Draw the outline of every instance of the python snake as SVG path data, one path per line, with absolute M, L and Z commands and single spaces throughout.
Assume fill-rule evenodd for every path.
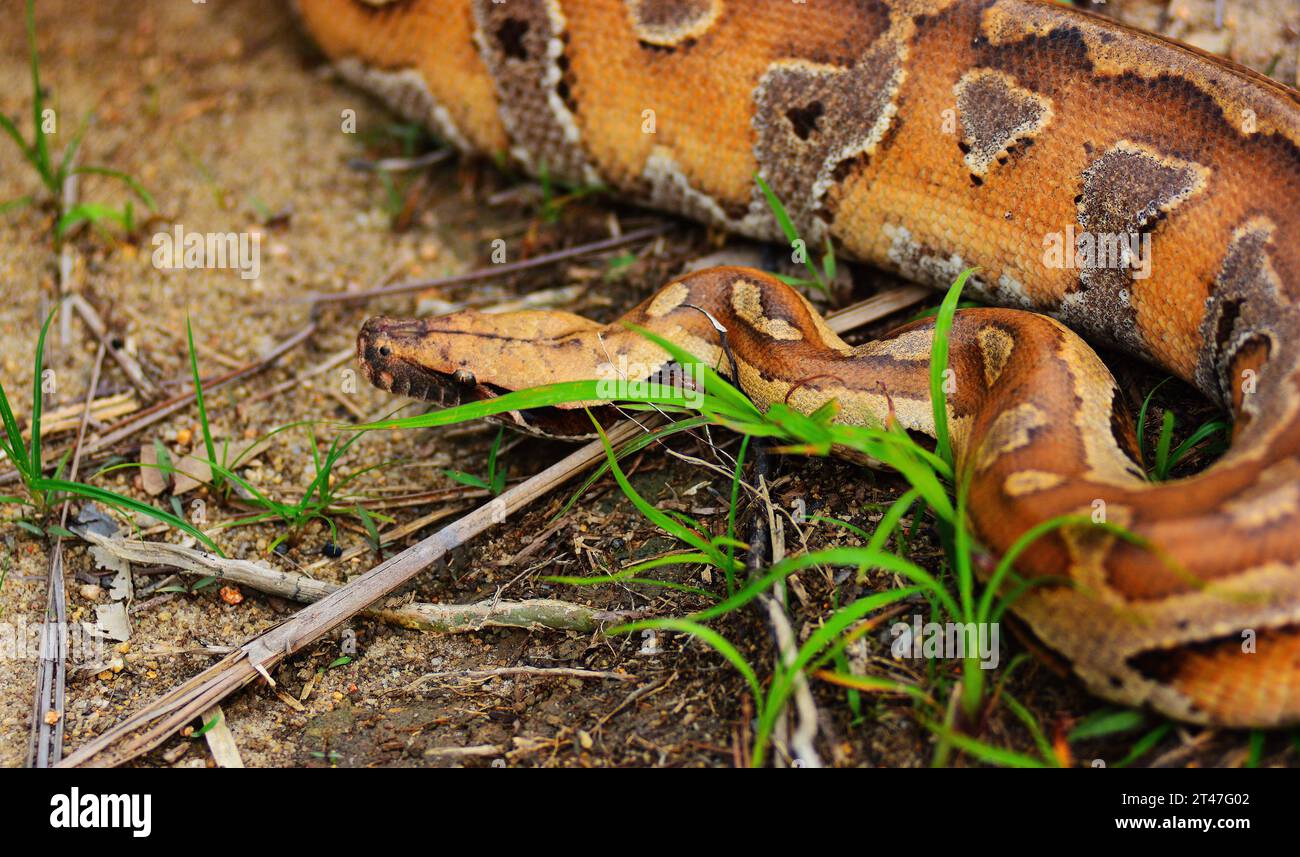
M 765 178 L 807 242 L 941 288 L 975 265 L 968 291 L 1003 308 L 959 310 L 951 334 L 949 415 L 955 461 L 969 483 L 971 523 L 984 545 L 1003 553 L 1029 528 L 1059 515 L 1095 512 L 1159 547 L 1157 552 L 1095 528 L 1066 527 L 1040 539 L 1016 562 L 1021 575 L 1058 584 L 1032 587 L 1013 610 L 1098 695 L 1196 723 L 1272 728 L 1300 721 L 1300 249 L 1300 98 L 1294 90 L 1211 55 L 1069 8 L 1036 0 L 442 0 L 296 0 L 306 27 L 343 73 L 465 151 L 507 155 L 526 171 L 614 189 L 625 198 L 762 240 L 784 240 L 754 176 Z M 726 368 L 709 314 L 724 327 L 742 388 L 762 407 L 783 400 L 806 412 L 837 398 L 842 421 L 877 423 L 891 411 L 908 430 L 935 433 L 927 383 L 934 323 L 918 321 L 865 346 L 846 346 L 798 293 L 756 269 L 716 268 L 677 278 L 625 317 Z M 449 404 L 550 382 L 593 378 L 607 360 L 658 367 L 667 355 L 620 324 L 603 325 L 563 312 L 467 313 L 414 321 L 371 319 L 358 337 L 359 359 L 368 379 L 386 389 Z M 1206 471 L 1175 482 L 1151 484 L 1134 461 L 1135 430 L 1110 371 L 1073 331 L 1166 368 L 1233 413 L 1232 448 Z M 519 424 L 558 432 L 555 416 L 516 413 Z

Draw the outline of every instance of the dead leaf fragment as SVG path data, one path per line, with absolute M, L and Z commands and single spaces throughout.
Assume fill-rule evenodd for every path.
M 154 444 L 150 442 L 142 444 L 140 458 L 140 473 L 143 489 L 149 496 L 157 496 L 167 489 L 167 474 L 158 468 L 157 450 Z

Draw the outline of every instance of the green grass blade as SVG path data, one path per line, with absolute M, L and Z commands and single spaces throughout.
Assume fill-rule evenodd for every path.
M 1019 719 L 1029 732 L 1043 759 L 1047 766 L 1054 767 L 1061 767 L 1061 762 L 1054 748 L 1044 733 L 1036 717 L 1022 704 L 1004 690 L 1001 694 L 1001 702 Z
M 706 538 L 694 530 L 689 528 L 651 504 L 639 495 L 626 477 L 618 463 L 612 447 L 604 431 L 597 422 L 593 419 L 609 463 L 611 472 L 623 493 L 644 516 L 658 527 L 710 557 L 711 562 L 720 569 L 726 568 L 726 556 Z
M 1163 481 L 1167 476 L 1170 465 L 1169 459 L 1172 436 L 1176 421 L 1175 413 L 1171 410 L 1165 410 L 1163 415 L 1160 433 L 1158 438 L 1153 475 L 1156 481 Z
M 65 147 L 59 165 L 57 174 L 61 181 L 65 181 L 68 176 L 76 155 L 79 150 L 90 123 L 90 113 L 86 113 L 71 140 Z
M 599 380 L 556 383 L 509 393 L 495 398 L 466 404 L 413 417 L 385 420 L 373 423 L 343 426 L 344 430 L 361 431 L 389 429 L 425 428 L 457 424 L 496 415 L 508 411 L 553 406 L 575 402 L 603 401 L 598 392 Z M 684 397 L 680 395 L 667 395 L 659 403 L 684 403 Z
M 1045 763 L 1025 755 L 992 746 L 938 724 L 927 722 L 927 726 L 944 740 L 983 762 L 1003 767 L 1022 768 L 1043 768 L 1048 767 Z
M 466 472 L 448 469 L 443 469 L 442 473 L 447 477 L 458 483 L 472 487 L 490 491 L 490 486 L 482 479 Z
M 24 482 L 29 481 L 32 476 L 29 472 L 30 457 L 19 426 L 11 407 L 8 397 L 2 383 L 0 383 L 0 417 L 3 421 L 5 436 L 0 442 L 0 448 L 14 465 Z
M 1139 463 L 1146 471 L 1147 467 L 1146 458 L 1146 420 L 1150 405 L 1156 392 L 1173 377 L 1166 377 L 1155 385 L 1144 398 L 1138 413 L 1136 427 L 1139 457 Z
M 13 140 L 20 150 L 24 158 L 35 167 L 37 167 L 34 151 L 28 146 L 16 124 L 7 116 L 0 112 L 0 130 L 2 130 Z
M 753 178 L 760 188 L 782 232 L 791 243 L 799 240 L 800 236 L 782 202 L 765 180 L 756 173 Z
M 57 306 L 47 317 L 42 327 L 38 340 L 34 363 L 34 373 L 33 386 L 29 473 L 37 477 L 42 471 L 41 423 L 43 410 L 43 362 L 45 342 L 49 327 L 57 310 Z
M 124 183 L 146 206 L 151 211 L 156 211 L 157 207 L 153 196 L 132 176 L 121 171 L 103 167 L 93 166 L 82 166 L 73 171 L 78 174 L 98 175 L 115 179 Z
M 930 367 L 930 391 L 936 437 L 936 450 L 940 458 L 952 465 L 953 459 L 947 417 L 947 401 L 944 389 L 945 374 L 949 366 L 949 338 L 957 304 L 964 286 L 975 269 L 969 268 L 960 273 L 943 300 L 936 318 Z
M 128 510 L 146 515 L 193 536 L 218 554 L 224 556 L 221 550 L 207 535 L 184 520 L 170 513 L 153 506 L 111 491 L 82 483 L 41 477 L 35 480 L 37 487 L 41 490 L 49 492 L 55 491 L 96 501 L 115 508 Z
M 755 767 L 761 766 L 767 742 L 775 726 L 776 721 L 789 696 L 793 693 L 797 677 L 813 662 L 815 657 L 846 630 L 869 613 L 906 598 L 921 591 L 914 586 L 872 594 L 857 600 L 835 612 L 800 646 L 790 664 L 780 668 L 774 676 L 764 705 L 760 710 L 759 722 L 755 734 L 753 757 Z
M 191 321 L 187 315 L 186 328 L 188 353 L 195 396 L 196 406 L 205 449 L 210 465 L 218 464 L 218 461 L 207 412 L 201 377 L 197 361 L 197 354 L 194 344 Z M 213 479 L 213 491 L 219 491 L 223 484 L 220 476 Z
M 1083 741 L 1132 731 L 1141 727 L 1146 719 L 1141 712 L 1130 709 L 1103 709 L 1080 720 L 1068 733 L 1067 740 L 1071 742 Z
M 1165 722 L 1154 728 L 1135 743 L 1128 754 L 1112 767 L 1123 768 L 1131 764 L 1152 750 L 1168 734 L 1173 730 L 1173 723 Z
M 764 697 L 761 685 L 753 668 L 731 643 L 711 628 L 686 619 L 674 618 L 664 618 L 636 622 L 611 628 L 607 633 L 611 635 L 630 633 L 640 630 L 647 629 L 674 631 L 694 636 L 714 649 L 738 670 L 747 682 L 757 710 L 762 710 Z
M 43 130 L 44 93 L 40 82 L 39 58 L 34 16 L 34 0 L 27 0 L 26 9 L 26 25 L 33 93 L 33 158 L 35 166 L 52 194 L 57 195 L 62 191 L 51 172 L 47 138 Z
M 1209 437 L 1221 432 L 1225 432 L 1230 428 L 1230 424 L 1225 420 L 1215 419 L 1204 423 L 1174 449 L 1169 456 L 1169 469 L 1171 470 L 1196 447 Z
M 669 435 L 694 429 L 709 423 L 708 418 L 697 416 L 677 421 L 643 434 L 639 434 L 622 445 L 618 451 L 618 459 L 621 460 L 634 453 Z M 577 502 L 608 470 L 608 462 L 602 462 L 579 486 L 570 496 L 564 505 L 550 520 L 552 524 L 568 513 Z

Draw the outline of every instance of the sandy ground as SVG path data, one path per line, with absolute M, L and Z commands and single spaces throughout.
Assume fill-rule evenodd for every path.
M 490 240 L 502 236 L 523 255 L 607 236 L 612 217 L 626 228 L 654 218 L 593 199 L 569 206 L 557 224 L 542 223 L 515 190 L 488 204 L 513 183 L 488 165 L 450 161 L 399 191 L 408 203 L 409 229 L 394 231 L 391 195 L 373 175 L 346 168 L 351 158 L 402 153 L 382 107 L 333 80 L 279 3 L 40 2 L 37 17 L 45 80 L 58 115 L 60 149 L 84 113 L 95 111 L 81 160 L 137 176 L 158 200 L 158 217 L 127 237 L 80 232 L 71 289 L 91 301 L 151 377 L 170 394 L 183 390 L 186 377 L 185 322 L 189 316 L 205 375 L 249 363 L 310 321 L 304 294 L 454 272 L 483 264 Z M 751 718 L 741 677 L 704 647 L 673 636 L 658 641 L 514 630 L 438 636 L 355 619 L 356 657 L 337 667 L 342 636 L 335 633 L 279 669 L 276 678 L 292 702 L 259 685 L 229 699 L 224 709 L 246 765 L 730 765 L 745 757 Z M 577 588 L 547 584 L 539 575 L 602 573 L 676 547 L 603 482 L 554 527 L 549 520 L 569 495 L 558 493 L 419 576 L 401 597 L 463 604 L 490 598 L 556 597 L 599 607 L 678 615 L 703 605 L 694 596 L 638 585 Z M 136 598 L 129 644 L 107 653 L 126 668 L 73 674 L 65 720 L 70 749 L 212 662 L 199 648 L 233 646 L 291 614 L 296 606 L 246 589 L 241 604 L 228 604 L 210 587 Z M 415 298 L 392 299 L 323 313 L 316 332 L 277 366 L 210 396 L 218 437 L 256 437 L 296 419 L 355 419 L 393 407 L 391 399 L 346 375 L 348 364 L 302 379 L 352 340 L 365 315 L 412 313 Z M 50 208 L 35 206 L 0 217 L 0 377 L 24 414 L 36 331 L 58 290 Z M 389 510 L 398 522 L 482 501 L 441 474 L 444 467 L 482 474 L 492 430 L 368 434 L 343 460 L 344 471 L 391 458 L 406 462 L 363 477 L 356 490 L 372 499 L 446 489 L 442 500 Z M 560 286 L 580 287 L 573 310 L 610 319 L 715 241 L 694 229 L 671 242 L 633 247 L 638 259 L 611 279 L 605 258 L 562 266 L 485 289 L 450 289 L 429 298 L 457 300 Z M 818 686 L 824 758 L 840 765 L 909 766 L 928 764 L 933 740 L 907 700 L 865 697 L 855 715 L 841 690 Z M 901 482 L 833 461 L 779 461 L 773 498 L 869 527 Z M 151 262 L 151 235 L 178 225 L 187 231 L 258 232 L 262 235 L 261 276 L 248 281 L 232 270 L 158 270 Z M 629 464 L 637 490 L 660 505 L 693 514 L 723 533 L 729 479 L 662 455 L 648 453 Z M 269 555 L 266 547 L 284 531 L 270 524 L 235 528 L 219 536 L 225 551 L 340 582 L 371 567 L 375 555 L 322 563 L 327 530 L 315 523 L 290 537 L 286 553 Z M 44 603 L 47 544 L 0 522 L 0 624 L 16 627 L 36 622 Z M 1053 741 L 1100 704 L 1035 660 L 1018 667 L 1008 688 L 1037 715 Z M 56 321 L 46 357 L 56 383 L 49 408 L 82 400 L 93 365 L 96 337 L 71 317 Z M 27 750 L 34 662 L 0 658 L 0 765 L 22 765 Z M 1174 728 L 1144 761 L 1162 764 L 1241 764 L 1247 751 L 1243 736 Z M 305 433 L 287 432 L 244 475 L 265 489 L 290 498 L 312 478 Z M 0 109 L 31 127 L 21 18 L 10 14 L 0 27 Z M 808 572 L 795 589 L 795 629 L 810 634 L 830 604 L 895 582 L 880 574 L 859 586 Z M 115 448 L 127 462 L 158 440 L 174 455 L 194 449 L 196 415 L 191 407 Z M 625 672 L 636 681 L 516 676 L 413 682 L 427 673 L 516 666 Z M 772 662 L 771 633 L 758 613 L 741 610 L 718 625 L 756 665 Z M 71 547 L 66 564 L 70 619 L 90 619 L 105 597 L 86 588 L 96 569 L 81 547 Z M 567 452 L 561 444 L 510 437 L 502 457 L 517 480 Z M 37 191 L 35 178 L 6 140 L 0 147 L 0 201 Z M 138 765 L 212 765 L 204 743 L 176 737 Z M 1005 711 L 986 722 L 982 738 L 996 745 L 1033 753 L 1033 737 Z M 918 676 L 926 667 L 890 661 L 885 640 L 866 639 L 852 653 L 856 666 Z M 120 206 L 127 196 L 111 179 L 87 177 L 82 197 Z M 103 476 L 97 483 L 144 499 L 135 470 Z M 1118 759 L 1133 736 L 1076 748 L 1090 757 Z M 97 395 L 132 391 L 122 371 L 108 361 Z M 204 501 L 211 523 L 242 514 L 199 491 L 178 499 Z M 934 566 L 938 549 L 921 530 L 911 555 Z M 345 550 L 365 543 L 364 531 L 348 519 L 338 541 Z M 810 545 L 855 542 L 819 528 L 802 535 Z M 1265 762 L 1293 762 L 1281 737 L 1266 744 Z M 708 587 L 697 571 L 666 569 L 663 578 Z M 700 440 L 681 440 L 675 450 L 709 458 Z M 946 690 L 957 673 L 942 666 L 930 686 Z M 467 760 L 447 753 L 461 747 L 487 748 Z M 355 111 L 357 134 L 343 131 L 345 111 Z M 72 439 L 66 432 L 47 440 L 56 449 Z M 137 569 L 136 587 L 157 582 Z M 1152 377 L 1132 369 L 1135 386 Z

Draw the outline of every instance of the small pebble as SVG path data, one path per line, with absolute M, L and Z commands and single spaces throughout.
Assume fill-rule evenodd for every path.
M 79 589 L 80 595 L 85 599 L 92 602 L 98 601 L 103 596 L 103 590 L 98 584 L 84 584 Z

